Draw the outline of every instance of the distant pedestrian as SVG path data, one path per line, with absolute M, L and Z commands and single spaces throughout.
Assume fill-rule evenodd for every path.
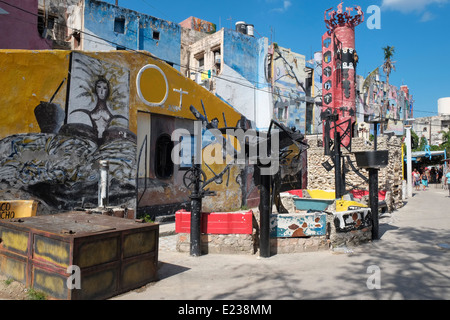
M 441 180 L 443 176 L 443 170 L 442 166 L 440 166 L 438 172 L 438 183 L 441 183 Z
M 416 168 L 415 168 L 412 174 L 413 176 L 413 184 L 417 192 L 418 191 L 420 190 L 420 174 L 417 170 Z
M 426 189 L 427 186 L 428 188 L 428 182 L 429 180 L 428 171 L 426 170 L 422 173 L 421 177 L 421 181 L 423 186 L 423 191 L 427 190 Z
M 447 188 L 449 191 L 449 197 L 450 195 L 450 170 L 448 170 L 446 175 L 445 176 L 445 183 L 447 184 Z

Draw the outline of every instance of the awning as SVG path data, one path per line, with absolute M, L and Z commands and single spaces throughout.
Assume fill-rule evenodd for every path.
M 411 153 L 412 157 L 418 157 L 433 156 L 438 156 L 445 155 L 445 150 L 441 150 L 437 151 L 419 151 L 413 152 Z
M 439 156 L 446 156 L 446 151 L 444 150 L 440 150 L 438 151 L 419 151 L 411 152 L 412 161 L 417 161 L 418 158 L 427 157 L 432 158 L 430 157 Z M 407 161 L 407 157 L 405 154 L 404 161 Z

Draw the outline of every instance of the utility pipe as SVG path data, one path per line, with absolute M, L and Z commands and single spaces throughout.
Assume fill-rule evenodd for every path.
M 99 183 L 98 202 L 98 206 L 100 207 L 104 207 L 108 206 L 109 202 L 109 164 L 107 160 L 100 160 L 100 178 Z

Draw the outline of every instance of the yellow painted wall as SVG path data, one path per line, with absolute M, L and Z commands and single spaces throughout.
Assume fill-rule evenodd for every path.
M 0 139 L 12 134 L 21 133 L 34 133 L 41 132 L 34 115 L 34 108 L 42 101 L 49 101 L 52 96 L 62 81 L 68 75 L 69 59 L 68 51 L 39 51 L 17 50 L 0 50 Z M 64 108 L 66 96 L 66 85 L 64 85 L 52 101 Z
M 146 64 L 143 63 L 137 64 L 139 70 L 134 70 L 136 77 L 132 77 L 134 80 L 142 69 L 140 76 L 140 87 L 135 87 L 136 83 L 132 82 L 131 92 L 139 91 L 144 99 L 150 104 L 156 104 L 159 106 L 150 106 L 144 102 L 137 96 L 135 101 L 138 110 L 169 115 L 191 119 L 196 119 L 189 109 L 192 104 L 199 112 L 203 114 L 201 99 L 206 110 L 208 121 L 216 117 L 220 120 L 220 127 L 223 127 L 223 111 L 225 114 L 228 126 L 235 126 L 237 121 L 240 119 L 240 114 L 227 104 L 207 90 L 180 74 L 180 73 L 163 62 L 144 56 Z M 180 93 L 173 90 L 183 90 L 182 99 L 182 105 L 180 108 Z M 163 99 L 167 93 L 167 99 Z M 164 100 L 164 104 L 160 102 Z
M 136 132 L 137 123 L 136 114 L 137 110 L 196 120 L 189 108 L 192 104 L 203 115 L 201 99 L 207 112 L 208 121 L 216 117 L 220 120 L 220 127 L 224 127 L 222 112 L 225 113 L 228 126 L 235 126 L 241 115 L 230 106 L 165 63 L 153 58 L 146 52 L 110 51 L 112 52 L 81 52 L 81 53 L 103 61 L 122 66 L 130 70 L 130 98 L 129 102 L 130 112 L 130 130 Z M 34 115 L 34 108 L 42 101 L 49 101 L 62 81 L 69 76 L 70 51 L 58 50 L 39 51 L 19 50 L 0 50 L 0 77 L 2 85 L 0 99 L 0 138 L 17 133 L 36 133 L 40 131 Z M 53 101 L 64 109 L 66 101 L 67 85 L 67 80 L 58 92 Z M 136 80 L 139 73 L 144 66 L 154 66 L 146 68 L 140 75 L 140 85 L 138 90 Z M 149 106 L 140 98 L 138 92 L 149 102 L 157 104 L 156 106 Z M 180 109 L 180 93 L 175 90 L 181 90 L 188 93 L 182 94 L 182 106 Z M 167 95 L 164 103 L 159 103 Z
M 16 134 L 34 134 L 42 132 L 35 117 L 34 111 L 41 101 L 49 102 L 59 86 L 65 80 L 52 101 L 65 111 L 68 104 L 74 100 L 67 101 L 74 91 L 74 84 L 87 86 L 86 92 L 94 90 L 92 84 L 98 74 L 89 74 L 89 66 L 76 75 L 72 57 L 83 55 L 97 60 L 88 59 L 84 60 L 94 62 L 109 68 L 109 75 L 113 74 L 114 70 L 127 71 L 129 75 L 128 120 L 128 129 L 133 133 L 137 134 L 137 112 L 141 111 L 194 120 L 197 120 L 189 107 L 193 106 L 203 117 L 205 108 L 208 121 L 216 117 L 219 121 L 219 128 L 224 127 L 223 112 L 229 127 L 234 127 L 241 118 L 241 114 L 210 92 L 184 76 L 175 69 L 157 59 L 151 57 L 148 52 L 129 52 L 125 51 L 91 52 L 56 50 L 33 51 L 29 50 L 0 50 L 0 140 Z M 211 184 L 211 190 L 227 191 L 217 197 L 209 197 L 205 202 L 205 206 L 209 202 L 224 205 L 239 206 L 241 201 L 240 185 L 235 180 L 240 171 L 237 167 L 232 167 L 228 187 L 224 184 Z M 47 151 L 42 150 L 31 163 L 40 168 L 44 162 L 48 160 Z M 226 165 L 213 165 L 213 171 L 219 173 Z M 129 173 L 130 168 L 126 168 L 126 176 L 130 184 L 135 182 Z M 71 109 L 88 108 L 76 99 L 76 105 Z M 28 147 L 35 140 L 22 136 Z M 76 77 L 88 77 L 91 81 L 80 80 Z M 204 169 L 209 178 L 213 175 L 205 167 Z M 77 62 L 77 67 L 82 67 L 83 62 Z M 9 183 L 17 178 L 11 176 Z M 79 175 L 75 173 L 74 178 L 78 179 Z M 114 89 L 113 78 L 110 83 Z M 46 180 L 45 183 L 55 183 Z M 40 149 L 45 147 L 42 143 Z M 226 180 L 227 176 L 222 177 Z

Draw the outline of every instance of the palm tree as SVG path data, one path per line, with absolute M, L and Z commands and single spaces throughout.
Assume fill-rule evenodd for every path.
M 384 62 L 382 66 L 383 70 L 386 75 L 387 93 L 387 97 L 384 106 L 384 110 L 382 111 L 382 115 L 385 116 L 387 108 L 389 104 L 389 93 L 390 89 L 389 82 L 389 77 L 392 70 L 395 70 L 395 61 L 392 60 L 395 50 L 393 46 L 387 46 L 383 48 L 382 49 L 384 53 Z
M 442 133 L 443 137 L 442 136 L 443 142 L 440 146 L 442 151 L 442 149 L 445 149 L 447 152 L 447 158 L 449 158 L 450 156 L 450 128 L 447 132 L 443 130 L 439 133 Z

